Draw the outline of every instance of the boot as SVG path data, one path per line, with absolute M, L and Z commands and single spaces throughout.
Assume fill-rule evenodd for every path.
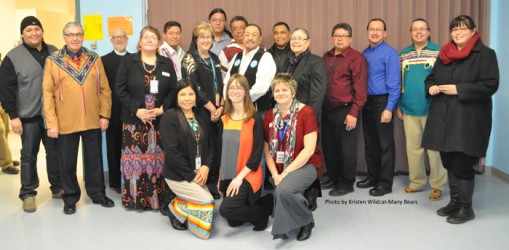
M 475 218 L 475 215 L 472 208 L 472 200 L 474 188 L 474 180 L 457 180 L 458 188 L 458 199 L 460 206 L 459 210 L 456 214 L 452 214 L 447 218 L 447 222 L 453 224 L 459 224 L 464 223 Z
M 274 198 L 272 194 L 268 194 L 268 195 L 261 197 L 255 204 L 263 207 L 263 214 L 261 219 L 252 222 L 254 226 L 253 230 L 256 231 L 261 231 L 265 230 L 268 224 L 269 217 L 272 215 L 274 204 L 273 202 Z
M 448 179 L 450 190 L 450 201 L 448 205 L 437 210 L 437 214 L 440 216 L 449 216 L 458 212 L 460 208 L 458 200 L 458 179 L 453 175 L 452 171 L 448 171 Z
M 308 189 L 304 192 L 304 197 L 305 197 L 308 203 L 308 207 L 310 211 L 315 211 L 317 207 L 317 202 L 318 192 L 317 188 L 313 187 Z

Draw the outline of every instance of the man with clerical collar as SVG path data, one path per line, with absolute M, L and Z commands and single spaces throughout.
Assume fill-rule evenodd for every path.
M 101 131 L 105 131 L 108 127 L 111 110 L 111 93 L 106 74 L 104 70 L 101 58 L 95 53 L 82 46 L 84 34 L 82 26 L 75 22 L 70 22 L 65 25 L 63 32 L 65 46 L 48 57 L 44 71 L 43 84 L 43 108 L 46 128 L 48 136 L 52 138 L 57 138 L 60 160 L 60 172 L 64 192 L 63 196 L 64 206 L 63 210 L 65 214 L 73 214 L 76 210 L 76 203 L 80 200 L 81 192 L 76 174 L 79 141 L 81 137 L 83 151 L 84 173 L 84 181 L 87 194 L 94 204 L 99 204 L 105 207 L 114 207 L 114 202 L 105 195 L 105 189 L 102 165 L 101 144 Z
M 268 51 L 272 55 L 277 67 L 277 73 L 284 72 L 286 68 L 290 58 L 293 53 L 290 47 L 290 28 L 288 24 L 284 22 L 279 22 L 273 25 L 273 37 L 274 43 L 272 47 Z
M 180 46 L 182 34 L 181 24 L 176 21 L 168 21 L 164 26 L 164 40 L 163 44 L 159 47 L 159 53 L 163 56 L 168 58 L 172 61 L 176 71 L 177 75 L 177 80 L 181 80 L 182 76 L 181 63 L 185 55 L 184 51 Z
M 114 91 L 114 88 L 117 72 L 122 59 L 126 55 L 131 54 L 126 50 L 128 39 L 126 32 L 121 28 L 116 28 L 111 31 L 111 38 L 110 40 L 113 46 L 113 51 L 106 55 L 101 57 L 102 62 L 104 67 L 110 88 L 112 92 L 112 100 L 111 115 L 109 125 L 106 131 L 108 170 L 109 186 L 114 189 L 117 193 L 120 193 L 121 187 L 120 156 L 121 158 L 122 130 L 122 122 L 120 118 L 121 110 L 121 104 Z
M 20 28 L 23 43 L 10 51 L 5 58 L 0 68 L 0 99 L 3 106 L 10 117 L 10 122 L 13 132 L 21 136 L 21 187 L 19 197 L 23 202 L 23 208 L 25 212 L 33 212 L 37 209 L 35 199 L 39 182 L 37 171 L 37 157 L 41 140 L 46 150 L 46 167 L 53 198 L 62 198 L 63 190 L 59 172 L 59 164 L 57 144 L 56 140 L 48 137 L 44 125 L 42 109 L 42 91 L 43 71 L 45 66 L 46 58 L 57 49 L 53 46 L 45 43 L 43 39 L 44 31 L 41 23 L 35 16 L 27 16 L 22 20 Z
M 272 107 L 272 98 L 269 89 L 276 72 L 276 66 L 271 54 L 260 49 L 260 45 L 262 41 L 262 33 L 260 27 L 255 24 L 248 24 L 244 31 L 243 37 L 244 49 L 243 53 L 237 53 L 233 59 L 227 74 L 225 75 L 224 84 L 226 85 L 231 75 L 238 73 L 244 75 L 248 81 L 250 89 L 250 96 L 256 107 L 258 112 L 263 113 Z M 224 96 L 226 96 L 226 88 L 224 88 Z

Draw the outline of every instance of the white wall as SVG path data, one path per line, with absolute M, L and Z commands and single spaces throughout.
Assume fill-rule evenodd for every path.
M 506 12 L 509 8 L 509 1 L 503 0 L 491 0 L 491 46 L 496 52 L 499 66 L 500 76 L 500 85 L 498 90 L 494 97 L 493 122 L 493 126 L 490 147 L 488 151 L 487 165 L 492 166 L 508 174 L 509 174 L 509 158 L 508 154 L 509 150 L 509 121 L 509 70 L 509 62 L 507 59 L 509 56 L 509 46 L 507 45 L 509 41 L 509 34 L 507 31 L 507 23 L 509 23 L 509 16 Z
M 2 60 L 7 53 L 15 46 L 15 42 L 20 39 L 19 24 L 16 29 L 16 13 L 15 9 L 16 7 L 15 0 L 2 0 L 0 11 L 0 25 L 1 23 L 0 33 L 2 37 L 0 40 L 0 52 L 2 55 Z

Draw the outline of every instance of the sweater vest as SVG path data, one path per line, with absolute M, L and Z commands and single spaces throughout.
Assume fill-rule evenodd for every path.
M 43 68 L 28 50 L 27 50 L 23 44 L 11 50 L 7 55 L 11 60 L 16 72 L 18 85 L 17 101 L 18 115 L 22 118 L 31 118 L 42 115 L 42 92 Z M 57 50 L 53 45 L 47 45 L 50 54 Z

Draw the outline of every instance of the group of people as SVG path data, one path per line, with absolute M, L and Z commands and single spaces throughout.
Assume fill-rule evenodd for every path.
M 485 156 L 491 128 L 491 97 L 497 89 L 499 81 L 496 54 L 480 41 L 474 21 L 469 16 L 461 15 L 450 22 L 451 41 L 442 48 L 430 41 L 430 29 L 427 20 L 419 18 L 412 22 L 409 30 L 413 43 L 399 53 L 384 41 L 388 29 L 381 18 L 370 19 L 367 26 L 368 47 L 362 53 L 351 48 L 353 31 L 348 23 L 339 23 L 332 28 L 331 37 L 333 48 L 321 57 L 310 53 L 310 33 L 301 27 L 291 31 L 288 24 L 280 21 L 273 26 L 274 45 L 266 51 L 262 46 L 262 29 L 239 15 L 230 20 L 231 33 L 226 29 L 227 17 L 225 11 L 217 7 L 209 14 L 209 22 L 200 22 L 193 28 L 190 49 L 187 53 L 180 46 L 182 27 L 177 21 L 169 21 L 164 25 L 162 34 L 150 25 L 141 30 L 136 54 L 126 52 L 128 37 L 122 28 L 111 31 L 112 52 L 102 57 L 83 46 L 84 27 L 72 21 L 62 29 L 66 46 L 59 50 L 44 42 L 42 25 L 36 17 L 26 17 L 20 25 L 23 44 L 10 51 L 0 68 L 0 100 L 9 117 L 13 131 L 22 136 L 21 181 L 20 199 L 26 212 L 35 212 L 38 182 L 36 161 L 41 139 L 46 147 L 48 175 L 54 198 L 63 197 L 65 214 L 74 214 L 81 193 L 76 176 L 78 141 L 83 142 L 85 188 L 92 201 L 105 207 L 114 207 L 114 202 L 106 196 L 101 153 L 101 130 L 106 132 L 110 187 L 121 193 L 121 204 L 128 209 L 158 209 L 169 217 L 172 227 L 178 230 L 189 230 L 201 239 L 208 239 L 211 233 L 215 200 L 223 196 L 219 212 L 233 228 L 250 222 L 256 232 L 267 228 L 269 217 L 273 217 L 272 235 L 274 239 L 287 239 L 289 231 L 298 230 L 297 240 L 308 240 L 314 226 L 313 213 L 322 190 L 330 189 L 329 196 L 342 196 L 354 191 L 357 165 L 357 145 L 361 115 L 366 150 L 368 176 L 355 184 L 359 188 L 368 188 L 371 196 L 382 196 L 392 192 L 395 157 L 395 145 L 393 135 L 393 113 L 403 120 L 408 154 L 410 184 L 402 192 L 414 193 L 426 188 L 425 153 L 429 159 L 431 192 L 428 199 L 440 200 L 448 179 L 451 196 L 449 204 L 436 212 L 441 216 L 447 216 L 447 222 L 457 224 L 473 219 L 472 198 L 474 187 L 474 166 L 480 158 Z M 328 174 L 328 179 L 320 182 L 325 168 Z

